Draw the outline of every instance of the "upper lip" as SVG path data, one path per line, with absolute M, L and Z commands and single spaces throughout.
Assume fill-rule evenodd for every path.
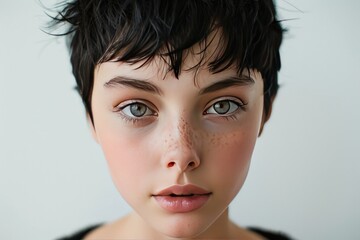
M 190 184 L 187 185 L 174 185 L 164 189 L 153 195 L 156 196 L 160 196 L 179 195 L 204 195 L 212 193 L 198 186 Z

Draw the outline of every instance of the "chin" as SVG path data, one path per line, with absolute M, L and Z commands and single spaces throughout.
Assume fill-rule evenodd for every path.
M 197 237 L 206 231 L 211 224 L 212 223 L 199 221 L 194 221 L 194 219 L 180 218 L 176 218 L 178 219 L 172 219 L 167 222 L 167 223 L 160 226 L 162 228 L 157 230 L 161 232 L 166 236 L 174 238 L 185 238 L 187 239 Z

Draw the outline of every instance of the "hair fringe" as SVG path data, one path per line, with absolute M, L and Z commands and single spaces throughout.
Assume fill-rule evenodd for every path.
M 57 15 L 51 18 L 50 28 L 65 24 L 69 27 L 62 33 L 50 33 L 56 36 L 67 36 L 68 46 L 70 50 L 72 67 L 79 91 L 89 115 L 92 121 L 91 100 L 95 65 L 111 60 L 132 63 L 143 61 L 147 63 L 159 55 L 168 65 L 168 71 L 172 71 L 177 78 L 181 73 L 183 59 L 194 44 L 199 43 L 202 49 L 197 54 L 201 55 L 199 63 L 189 69 L 195 69 L 204 64 L 204 54 L 212 40 L 208 38 L 215 31 L 221 31 L 221 43 L 218 47 L 216 58 L 208 64 L 210 72 L 220 72 L 231 66 L 235 65 L 240 73 L 245 69 L 256 69 L 262 74 L 264 81 L 264 101 L 265 115 L 269 114 L 271 99 L 276 95 L 278 88 L 277 74 L 281 66 L 279 50 L 284 32 L 280 21 L 276 19 L 276 11 L 272 0 L 229 0 L 223 1 L 215 0 L 84 0 L 76 0 L 60 3 L 57 7 Z

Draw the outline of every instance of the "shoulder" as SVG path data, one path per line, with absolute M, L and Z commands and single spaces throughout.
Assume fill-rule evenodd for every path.
M 97 229 L 101 228 L 102 224 L 95 224 L 97 225 L 92 225 L 82 229 L 70 235 L 56 239 L 59 240 L 81 240 L 85 238 L 88 234 L 96 230 Z
M 67 236 L 61 237 L 63 238 L 59 238 L 56 240 L 83 240 L 100 239 L 111 238 L 111 237 L 114 233 L 113 224 L 97 224 L 95 225 L 89 226 L 77 231 L 74 233 Z
M 294 240 L 291 237 L 281 232 L 277 231 L 273 231 L 256 227 L 249 227 L 248 230 L 257 234 L 265 238 L 265 239 L 272 240 Z
M 264 240 L 294 240 L 294 239 L 283 233 L 278 231 L 275 231 L 257 227 L 246 227 L 244 228 L 240 226 L 233 222 L 232 221 L 232 226 L 234 239 L 243 239 Z
M 124 217 L 116 221 L 107 223 L 95 224 L 82 229 L 70 235 L 60 238 L 56 239 L 59 240 L 82 240 L 103 239 L 113 239 L 115 235 L 116 236 L 123 236 L 127 229 L 128 229 L 128 225 L 126 225 L 126 221 L 128 217 Z

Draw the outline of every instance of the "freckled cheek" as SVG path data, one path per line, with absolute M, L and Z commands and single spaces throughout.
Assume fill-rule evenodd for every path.
M 214 150 L 214 156 L 218 152 L 223 156 L 218 158 L 221 159 L 221 163 L 223 172 L 232 173 L 227 176 L 231 178 L 234 177 L 242 184 L 245 179 L 247 175 L 252 155 L 257 139 L 260 126 L 261 118 L 261 112 L 262 106 L 261 104 L 256 108 L 259 111 L 253 111 L 243 123 L 241 127 L 233 129 L 232 131 L 218 137 L 216 141 L 212 140 L 213 146 L 216 145 L 217 150 Z M 226 177 L 226 174 L 223 175 Z
M 213 149 L 210 154 L 211 158 L 213 175 L 215 175 L 217 179 L 222 179 L 215 184 L 221 185 L 223 190 L 229 192 L 224 192 L 223 196 L 230 198 L 226 200 L 231 200 L 238 192 L 242 186 L 246 178 L 248 172 L 252 154 L 256 140 L 256 136 L 246 133 L 238 132 L 222 138 L 222 143 L 218 143 Z
M 248 136 L 240 134 L 236 134 L 232 139 L 228 139 L 227 144 L 221 148 L 223 150 L 219 151 L 222 153 L 223 164 L 226 168 L 230 169 L 234 168 L 240 170 L 249 163 L 251 158 L 255 143 L 255 139 L 250 139 Z

